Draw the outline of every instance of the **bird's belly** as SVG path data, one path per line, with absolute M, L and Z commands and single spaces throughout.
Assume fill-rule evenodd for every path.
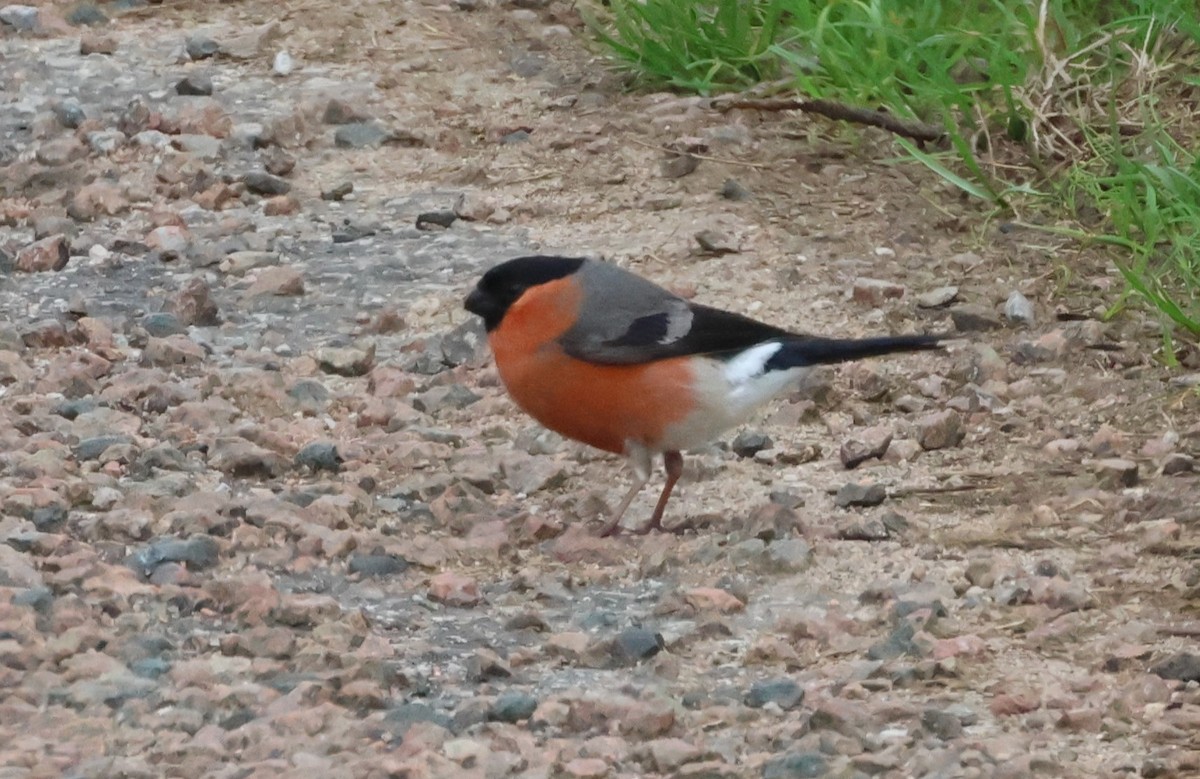
M 795 383 L 807 369 L 799 368 L 772 371 L 743 380 L 731 380 L 728 372 L 719 360 L 697 360 L 693 365 L 692 394 L 694 401 L 691 412 L 681 418 L 664 432 L 662 450 L 687 450 L 713 441 L 730 429 L 746 421 L 757 409 Z
M 502 381 L 517 404 L 544 426 L 567 437 L 609 452 L 624 453 L 631 442 L 654 451 L 668 451 L 671 447 L 664 447 L 664 435 L 688 415 L 693 405 L 692 370 L 687 359 L 672 359 L 637 365 L 597 365 L 572 358 L 554 347 L 547 347 L 526 356 L 497 353 L 497 364 Z

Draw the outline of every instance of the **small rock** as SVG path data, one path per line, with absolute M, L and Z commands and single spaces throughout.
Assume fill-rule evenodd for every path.
M 344 461 L 333 442 L 317 441 L 305 445 L 297 454 L 295 458 L 295 464 L 300 467 L 306 467 L 314 471 L 328 470 L 335 473 L 339 472 Z
M 731 450 L 741 458 L 751 458 L 759 452 L 771 448 L 774 444 L 770 437 L 758 431 L 747 430 L 739 433 L 731 444 Z
M 454 222 L 458 220 L 458 215 L 453 211 L 433 211 L 420 213 L 416 218 L 415 227 L 419 230 L 428 230 L 432 228 L 449 228 Z
M 571 631 L 573 632 L 557 633 L 548 637 L 544 645 L 544 651 L 548 656 L 560 658 L 573 662 L 580 660 L 586 653 L 591 640 L 586 633 Z
M 950 316 L 956 330 L 960 332 L 983 332 L 997 329 L 1001 327 L 1001 322 L 992 310 L 983 306 L 972 304 L 955 306 L 950 311 Z
M 1195 463 L 1194 458 L 1188 455 L 1180 453 L 1172 453 L 1163 461 L 1162 470 L 1162 475 L 1175 475 L 1189 473 L 1195 471 Z
M 1009 321 L 1023 325 L 1032 326 L 1034 322 L 1034 309 L 1032 303 L 1019 291 L 1014 290 L 1007 299 L 1004 308 L 1004 315 Z
M 1138 466 L 1136 462 L 1120 458 L 1108 458 L 1097 461 L 1094 465 L 1101 488 L 1117 490 L 1135 486 L 1139 480 Z
M 321 198 L 326 201 L 339 202 L 343 200 L 354 191 L 354 184 L 351 182 L 342 182 L 332 187 L 321 192 Z
M 56 118 L 65 128 L 72 129 L 77 129 L 87 118 L 86 114 L 78 102 L 73 99 L 67 99 L 56 103 L 52 107 L 52 111 Z
M 855 436 L 844 441 L 840 447 L 839 456 L 844 467 L 849 470 L 857 467 L 864 462 L 871 459 L 882 458 L 886 453 L 893 439 L 893 432 L 890 428 L 882 426 L 876 426 L 859 431 Z
M 852 289 L 851 298 L 854 302 L 878 307 L 888 300 L 901 298 L 905 293 L 905 286 L 893 282 L 863 277 L 855 279 Z
M 115 36 L 101 34 L 97 33 L 89 32 L 82 35 L 80 39 L 80 55 L 87 56 L 92 54 L 111 55 L 115 53 L 118 46 L 118 42 Z
M 811 547 L 805 540 L 798 538 L 790 538 L 773 541 L 766 546 L 765 557 L 768 566 L 772 570 L 784 573 L 795 573 L 805 570 L 811 565 L 813 555 Z
M 291 184 L 282 178 L 263 171 L 254 171 L 243 175 L 243 182 L 248 190 L 257 194 L 270 196 L 287 194 L 291 189 Z
M 350 556 L 348 563 L 348 573 L 367 577 L 389 577 L 404 573 L 409 568 L 410 563 L 402 557 L 393 554 L 373 553 L 369 554 L 355 553 Z
M 735 179 L 726 179 L 720 191 L 720 195 L 727 200 L 738 201 L 744 201 L 753 199 L 753 193 Z
M 235 478 L 256 478 L 261 477 L 276 478 L 287 470 L 286 460 L 275 453 L 243 438 L 233 436 L 217 438 L 210 448 L 208 455 L 209 467 Z
M 164 338 L 149 338 L 142 352 L 142 357 L 145 364 L 166 368 L 183 365 L 193 365 L 201 362 L 206 358 L 207 353 L 202 346 L 184 335 L 174 335 Z
M 73 449 L 73 453 L 77 460 L 83 461 L 99 459 L 106 449 L 112 446 L 129 444 L 131 440 L 128 436 L 120 435 L 101 435 L 81 440 Z
M 215 40 L 209 37 L 202 35 L 190 35 L 185 40 L 185 50 L 189 58 L 193 60 L 201 60 L 210 58 L 216 55 L 220 49 L 220 44 Z
M 141 326 L 152 337 L 163 338 L 173 335 L 178 335 L 186 332 L 186 328 L 177 316 L 169 312 L 147 314 L 138 321 Z
M 481 602 L 482 598 L 476 582 L 473 578 L 452 572 L 444 572 L 434 576 L 430 581 L 428 593 L 431 600 L 451 606 L 462 607 L 471 607 Z
M 191 243 L 191 236 L 186 228 L 175 225 L 164 225 L 153 230 L 147 235 L 146 244 L 149 249 L 158 253 L 161 260 L 166 261 L 172 261 L 185 257 Z
M 885 488 L 877 483 L 849 482 L 841 487 L 836 494 L 834 500 L 835 505 L 842 508 L 853 507 L 869 507 L 879 505 L 886 499 L 887 495 Z
M 188 75 L 176 83 L 175 89 L 177 94 L 184 96 L 209 96 L 213 94 L 214 90 L 214 86 L 211 78 L 207 73 L 193 73 Z
M 714 587 L 698 587 L 687 591 L 684 595 L 684 601 L 698 612 L 716 612 L 726 614 L 742 611 L 745 607 L 745 603 L 740 599 L 725 590 Z
M 164 538 L 156 540 L 132 554 L 128 560 L 129 565 L 147 578 L 160 564 L 173 562 L 186 564 L 190 570 L 202 570 L 216 565 L 220 549 L 216 540 L 210 536 L 202 535 L 185 539 L 175 538 Z
M 1164 679 L 1177 680 L 1185 682 L 1195 682 L 1200 683 L 1200 654 L 1188 652 L 1179 652 L 1151 667 L 1150 672 Z
M 924 710 L 921 716 L 921 724 L 924 729 L 940 739 L 945 740 L 951 740 L 962 736 L 964 730 L 962 721 L 954 714 L 948 711 L 930 708 Z
M 665 644 L 662 635 L 648 629 L 635 627 L 621 631 L 615 638 L 613 646 L 613 653 L 616 659 L 623 665 L 634 664 L 656 655 L 664 648 Z
M 839 522 L 835 530 L 836 536 L 844 540 L 872 542 L 886 540 L 891 537 L 891 532 L 882 519 L 873 517 L 862 519 L 855 517 L 849 517 L 845 521 Z
M 268 217 L 273 216 L 284 216 L 298 213 L 300 209 L 300 201 L 291 195 L 280 195 L 267 198 L 263 204 L 263 214 Z
M 819 753 L 811 752 L 791 753 L 777 758 L 773 758 L 764 763 L 762 771 L 762 779 L 818 779 L 827 775 L 830 770 L 826 758 Z
M 213 326 L 220 324 L 221 319 L 217 305 L 212 298 L 209 286 L 202 278 L 193 275 L 169 301 L 168 307 L 184 325 Z
M 12 4 L 0 8 L 0 22 L 22 32 L 31 32 L 37 29 L 39 21 L 39 10 L 35 7 L 26 5 Z
M 369 122 L 351 122 L 338 127 L 334 135 L 335 146 L 342 148 L 367 148 L 379 146 L 389 141 L 393 135 L 387 129 L 377 123 L 368 121 Z
M 436 416 L 445 410 L 461 410 L 479 401 L 480 397 L 464 385 L 460 384 L 436 386 L 425 392 L 415 396 L 411 400 L 412 406 L 421 412 Z M 553 473 L 562 473 L 561 468 L 554 468 Z M 551 471 L 538 472 L 548 474 Z
M 459 218 L 469 221 L 485 221 L 495 212 L 497 207 L 495 201 L 491 198 L 476 192 L 464 192 L 456 200 L 453 211 Z
M 289 75 L 293 71 L 295 64 L 293 57 L 286 51 L 279 51 L 273 59 L 272 66 L 272 70 L 275 75 L 283 77 Z
M 701 250 L 705 253 L 717 256 L 741 252 L 735 241 L 720 232 L 709 229 L 697 232 L 694 237 Z
M 935 308 L 941 308 L 948 305 L 957 299 L 960 289 L 956 286 L 943 286 L 927 291 L 916 296 L 915 300 L 918 307 L 930 309 Z
M 68 23 L 74 26 L 94 26 L 106 24 L 110 21 L 108 18 L 97 6 L 91 3 L 82 3 L 68 12 L 65 18 Z
M 507 691 L 498 696 L 488 709 L 487 720 L 510 723 L 515 723 L 529 719 L 537 708 L 539 702 L 534 696 L 518 691 Z
M 293 172 L 297 163 L 297 158 L 291 154 L 278 147 L 269 147 L 260 154 L 266 173 L 277 176 L 287 176 Z
M 693 154 L 673 154 L 660 163 L 661 175 L 665 178 L 672 179 L 681 178 L 694 172 L 700 164 L 700 159 Z
M 276 266 L 263 269 L 256 275 L 253 282 L 244 295 L 248 298 L 263 296 L 288 297 L 295 297 L 304 295 L 305 291 L 304 277 L 299 270 L 288 266 Z
M 274 252 L 244 250 L 246 251 L 235 251 L 229 254 L 219 265 L 220 270 L 225 273 L 233 275 L 244 275 L 253 269 L 277 265 L 280 260 L 280 255 Z
M 331 98 L 326 105 L 322 118 L 323 123 L 334 125 L 342 125 L 369 121 L 369 115 L 358 107 L 343 99 Z
M 35 153 L 35 158 L 38 163 L 50 167 L 62 166 L 86 156 L 87 150 L 76 137 L 66 137 L 49 141 L 38 147 Z
M 396 737 L 402 737 L 415 725 L 422 723 L 429 723 L 447 729 L 451 726 L 450 718 L 424 703 L 404 703 L 390 710 L 384 717 L 384 726 Z
M 84 136 L 89 148 L 98 155 L 109 155 L 125 144 L 127 137 L 120 130 L 104 130 L 89 132 Z
M 100 216 L 116 216 L 129 208 L 129 203 L 118 187 L 103 180 L 97 180 L 80 188 L 72 197 L 67 208 L 67 215 L 78 221 L 91 221 Z
M 18 251 L 14 264 L 15 270 L 26 273 L 60 271 L 65 268 L 69 260 L 69 247 L 67 237 L 63 234 L 57 234 L 42 239 L 26 246 Z
M 928 451 L 954 447 L 961 443 L 965 436 L 960 415 L 954 410 L 949 409 L 927 415 L 918 420 L 918 442 L 923 449 Z
M 372 343 L 368 348 L 364 349 L 352 347 L 325 347 L 318 349 L 314 354 L 314 358 L 323 372 L 349 377 L 363 376 L 370 372 L 375 363 L 375 347 Z
M 744 701 L 746 705 L 752 708 L 761 708 L 768 703 L 773 703 L 785 710 L 796 708 L 804 701 L 805 690 L 795 681 L 789 678 L 778 679 L 755 682 L 747 692 Z
M 568 761 L 561 767 L 561 775 L 566 779 L 604 779 L 609 776 L 611 769 L 605 760 L 598 758 L 586 758 L 580 757 Z

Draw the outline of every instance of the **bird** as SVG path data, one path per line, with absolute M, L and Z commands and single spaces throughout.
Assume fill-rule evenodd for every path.
M 650 480 L 655 456 L 662 457 L 667 478 L 649 521 L 634 533 L 669 530 L 662 523 L 666 506 L 683 470 L 683 452 L 711 442 L 752 415 L 754 411 L 789 388 L 815 366 L 895 353 L 942 348 L 945 336 L 934 334 L 893 335 L 858 339 L 821 337 L 794 332 L 730 311 L 690 302 L 645 278 L 605 260 L 532 254 L 503 261 L 485 271 L 462 303 L 467 311 L 481 318 L 501 381 L 514 403 L 546 428 L 595 448 L 625 457 L 634 471 L 634 483 L 598 533 L 602 538 L 622 532 L 621 522 L 631 503 Z

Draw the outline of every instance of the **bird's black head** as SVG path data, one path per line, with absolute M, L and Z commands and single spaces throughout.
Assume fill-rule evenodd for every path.
M 525 256 L 506 261 L 488 270 L 482 277 L 464 302 L 465 309 L 483 318 L 486 329 L 490 332 L 500 324 L 511 305 L 516 302 L 527 289 L 571 275 L 583 265 L 586 259 L 551 256 Z

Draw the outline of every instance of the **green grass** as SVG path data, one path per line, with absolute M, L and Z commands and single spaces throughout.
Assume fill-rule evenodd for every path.
M 906 155 L 972 196 L 1014 213 L 1037 209 L 1059 222 L 1057 232 L 1109 246 L 1132 294 L 1153 304 L 1167 324 L 1200 336 L 1200 168 L 1195 147 L 1200 124 L 1200 23 L 1195 0 L 680 0 L 611 0 L 609 9 L 598 11 L 591 24 L 608 51 L 648 85 L 710 94 L 743 90 L 764 81 L 807 99 L 825 99 L 889 112 L 945 128 L 946 144 L 934 150 L 897 139 Z

